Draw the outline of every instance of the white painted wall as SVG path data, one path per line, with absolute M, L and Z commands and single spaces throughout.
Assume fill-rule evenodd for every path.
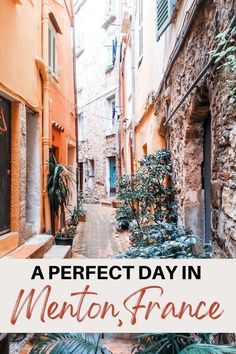
M 169 26 L 158 41 L 156 38 L 156 0 L 143 0 L 144 5 L 143 6 L 144 13 L 143 14 L 143 33 L 144 37 L 143 46 L 143 58 L 139 67 L 138 64 L 139 59 L 138 52 L 138 43 L 139 39 L 138 32 L 139 27 L 138 18 L 138 13 L 139 9 L 138 6 L 139 0 L 133 0 L 133 9 L 135 16 L 135 46 L 136 50 L 135 57 L 135 77 L 137 90 L 135 94 L 136 110 L 136 120 L 139 121 L 143 115 L 148 94 L 152 91 L 157 92 L 167 66 L 170 55 L 173 49 L 184 19 L 194 0 L 177 0 L 178 12 L 173 22 Z

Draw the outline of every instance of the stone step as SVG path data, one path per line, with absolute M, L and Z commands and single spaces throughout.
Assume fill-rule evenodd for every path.
M 0 258 L 4 257 L 19 246 L 19 234 L 16 232 L 10 232 L 6 234 L 1 236 L 0 237 Z
M 105 200 L 101 200 L 101 205 L 104 206 L 112 206 L 112 204 L 111 200 L 106 199 L 108 200 L 103 199 Z
M 28 239 L 34 235 L 35 233 L 33 230 L 33 224 L 31 223 L 26 223 L 25 239 Z
M 8 254 L 8 255 L 3 258 L 31 259 L 35 259 L 42 258 L 45 253 L 51 248 L 54 242 L 54 237 L 51 235 L 42 234 L 40 235 L 36 235 L 30 238 L 27 242 Z
M 44 254 L 43 258 L 46 259 L 60 259 L 71 258 L 72 254 L 72 247 L 70 246 L 54 245 Z

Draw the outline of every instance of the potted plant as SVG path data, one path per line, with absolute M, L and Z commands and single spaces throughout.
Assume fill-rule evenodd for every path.
M 73 182 L 72 173 L 69 169 L 62 165 L 58 164 L 54 156 L 52 154 L 49 164 L 49 173 L 48 178 L 47 189 L 49 200 L 51 212 L 51 216 L 52 234 L 55 235 L 55 240 L 56 244 L 65 245 L 72 245 L 73 241 L 73 237 L 71 231 L 66 222 L 66 210 L 69 203 L 70 195 L 71 195 L 70 188 L 70 184 Z M 61 226 L 60 230 L 56 233 L 55 223 L 55 219 L 60 216 L 60 222 Z
M 118 199 L 114 199 L 113 201 L 112 199 L 112 207 L 117 209 L 118 208 L 120 207 L 121 203 Z
M 77 212 L 78 221 L 81 222 L 85 222 L 86 220 L 86 215 L 87 213 L 83 206 L 85 198 L 84 197 L 83 193 L 80 190 L 78 197 L 78 205 L 76 213 Z

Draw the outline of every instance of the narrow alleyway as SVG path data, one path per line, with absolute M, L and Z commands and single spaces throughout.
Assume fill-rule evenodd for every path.
M 85 208 L 87 211 L 87 219 L 85 223 L 80 223 L 79 228 L 79 232 L 74 242 L 73 253 L 73 258 L 107 258 L 119 252 L 124 252 L 128 247 L 129 242 L 127 234 L 120 234 L 115 231 L 114 223 L 114 219 L 115 209 L 108 206 L 104 206 L 95 204 L 90 204 L 85 206 Z

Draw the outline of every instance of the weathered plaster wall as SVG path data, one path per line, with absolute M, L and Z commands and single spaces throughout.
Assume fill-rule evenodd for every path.
M 201 166 L 203 159 L 203 122 L 211 113 L 212 157 L 211 198 L 211 208 L 212 212 L 211 221 L 212 236 L 215 256 L 222 257 L 236 257 L 236 219 L 235 215 L 236 205 L 236 194 L 235 183 L 236 179 L 235 164 L 236 153 L 235 144 L 235 110 L 228 110 L 228 89 L 226 83 L 225 73 L 221 70 L 210 69 L 197 87 L 178 110 L 169 125 L 170 139 L 170 148 L 172 152 L 174 173 L 173 182 L 176 189 L 176 196 L 179 208 L 179 223 L 188 225 L 196 232 L 201 233 L 204 214 L 201 181 Z M 209 51 L 216 47 L 215 37 L 218 32 L 224 30 L 229 24 L 235 11 L 236 2 L 232 0 L 204 1 L 194 20 L 193 25 L 179 54 L 172 68 L 167 83 L 168 97 L 166 101 L 166 92 L 162 91 L 157 99 L 156 106 L 157 120 L 161 121 L 165 115 L 165 106 L 166 102 L 170 112 L 176 105 L 198 75 L 201 70 L 207 62 Z

